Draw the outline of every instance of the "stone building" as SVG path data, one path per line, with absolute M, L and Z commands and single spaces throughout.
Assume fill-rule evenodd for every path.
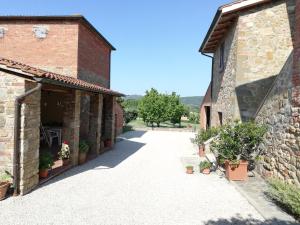
M 47 126 L 60 127 L 61 139 L 69 143 L 71 151 L 71 161 L 73 166 L 78 164 L 79 140 L 87 140 L 90 145 L 90 153 L 96 156 L 112 146 L 105 146 L 103 142 L 108 141 L 113 144 L 117 133 L 121 131 L 123 113 L 116 101 L 121 94 L 110 89 L 111 52 L 116 49 L 82 16 L 1 16 L 0 21 L 0 133 L 0 170 L 5 170 L 13 173 L 16 190 L 23 194 L 27 193 L 39 184 L 38 172 L 39 168 L 39 159 L 42 146 L 41 144 L 42 130 Z
M 262 147 L 265 151 L 264 161 L 258 170 L 264 175 L 269 176 L 274 175 L 288 181 L 299 184 L 300 180 L 300 107 L 300 100 L 299 96 L 300 90 L 300 66 L 299 62 L 300 52 L 300 1 L 292 0 L 240 0 L 221 6 L 218 10 L 200 49 L 202 54 L 212 58 L 212 71 L 210 113 L 210 126 L 216 126 L 236 120 L 246 121 L 255 120 L 268 125 L 269 129 Z

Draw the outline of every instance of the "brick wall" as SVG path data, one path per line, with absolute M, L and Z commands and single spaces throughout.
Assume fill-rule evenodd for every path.
M 98 84 L 108 88 L 110 87 L 110 58 L 111 52 L 110 48 L 104 41 L 100 39 L 84 25 L 80 23 L 79 28 L 79 38 L 78 61 L 78 68 L 79 78 L 84 80 Z
M 0 47 L 1 57 L 3 57 L 24 63 L 33 66 L 62 74 L 76 76 L 77 72 L 77 62 L 78 40 L 78 25 L 74 22 L 56 22 L 26 21 L 27 22 L 17 21 L 12 22 L 6 21 L 0 21 L 0 27 L 5 28 L 5 34 L 0 40 Z M 48 29 L 45 38 L 38 38 L 35 33 L 34 30 L 37 26 Z
M 108 88 L 110 87 L 110 67 L 111 47 L 93 31 L 90 30 L 85 23 L 79 21 L 59 20 L 45 20 L 41 21 L 37 20 L 11 21 L 0 20 L 0 28 L 5 30 L 4 36 L 0 38 L 0 47 L 1 57 L 11 59 L 33 66 L 53 72 L 60 73 L 66 75 L 77 77 L 83 80 L 101 85 Z

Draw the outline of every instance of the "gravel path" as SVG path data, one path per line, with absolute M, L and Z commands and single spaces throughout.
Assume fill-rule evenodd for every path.
M 237 218 L 253 218 L 263 220 L 257 212 L 227 181 L 214 174 L 207 176 L 199 174 L 190 175 L 184 174 L 184 168 L 180 160 L 182 153 L 193 146 L 189 140 L 191 133 L 156 131 L 150 132 L 135 131 L 125 134 L 126 139 L 117 143 L 115 149 L 82 166 L 77 167 L 54 179 L 28 195 L 22 197 L 10 198 L 0 203 L 0 224 L 13 225 L 33 225 L 38 224 L 43 225 L 54 224 L 61 225 L 65 224 L 112 225 L 190 225 L 211 224 L 207 222 L 211 220 Z

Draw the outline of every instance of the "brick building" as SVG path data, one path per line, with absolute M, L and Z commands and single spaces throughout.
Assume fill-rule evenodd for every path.
M 0 21 L 0 138 L 0 170 L 8 170 L 14 174 L 14 181 L 21 193 L 24 194 L 33 189 L 39 182 L 38 172 L 41 143 L 40 139 L 41 135 L 40 128 L 46 126 L 61 126 L 62 140 L 69 141 L 72 165 L 78 165 L 78 148 L 79 140 L 83 139 L 88 141 L 91 147 L 90 152 L 96 156 L 105 150 L 103 142 L 109 140 L 114 143 L 116 132 L 120 132 L 121 128 L 123 115 L 116 101 L 116 97 L 123 95 L 110 89 L 111 52 L 116 49 L 82 16 L 1 16 Z
M 246 121 L 254 120 L 268 125 L 269 129 L 265 139 L 265 143 L 262 147 L 265 151 L 264 161 L 258 170 L 265 175 L 274 175 L 291 182 L 299 184 L 300 180 L 300 135 L 299 120 L 300 106 L 299 101 L 300 75 L 299 57 L 300 29 L 300 1 L 292 0 L 240 0 L 220 7 L 200 48 L 201 53 L 212 58 L 211 100 L 209 104 L 210 110 L 210 126 L 216 126 L 236 120 Z M 205 111 L 202 111 L 201 116 L 207 116 Z

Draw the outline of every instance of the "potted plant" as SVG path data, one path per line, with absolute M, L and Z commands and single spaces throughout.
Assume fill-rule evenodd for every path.
M 81 165 L 85 163 L 86 162 L 87 154 L 89 150 L 89 146 L 87 142 L 85 140 L 81 140 L 79 143 L 79 164 Z
M 210 174 L 210 169 L 212 165 L 209 161 L 202 161 L 201 163 L 200 161 L 199 168 L 200 172 L 204 174 Z
M 54 164 L 53 156 L 48 152 L 42 152 L 40 156 L 39 167 L 39 177 L 42 178 L 47 178 L 48 176 L 49 170 Z
M 186 173 L 189 174 L 193 174 L 194 172 L 193 168 L 194 170 L 194 167 L 190 165 L 189 165 L 187 166 L 186 167 Z
M 4 172 L 6 173 L 1 173 L 0 176 L 0 201 L 4 199 L 5 199 L 7 191 L 10 185 L 11 181 L 11 177 L 8 173 Z
M 233 124 L 224 126 L 221 130 L 219 135 L 217 139 L 213 142 L 212 147 L 213 151 L 217 154 L 218 160 L 220 164 L 224 164 L 226 176 L 229 180 L 237 180 L 242 181 L 247 179 L 249 161 L 253 161 L 261 153 L 258 149 L 259 144 L 263 141 L 263 137 L 267 130 L 266 126 L 258 124 L 254 122 L 247 122 L 243 123 L 239 122 L 234 122 Z
M 192 139 L 192 143 L 198 145 L 199 149 L 199 156 L 201 157 L 205 157 L 205 145 L 204 143 L 211 138 L 218 135 L 219 129 L 220 128 L 216 128 L 212 127 L 212 128 L 205 129 L 207 130 L 202 129 L 194 136 L 196 137 Z
M 61 149 L 58 154 L 59 155 L 59 159 L 62 160 L 62 164 L 63 166 L 67 166 L 70 162 L 70 149 L 67 141 L 64 141 L 62 145 Z

